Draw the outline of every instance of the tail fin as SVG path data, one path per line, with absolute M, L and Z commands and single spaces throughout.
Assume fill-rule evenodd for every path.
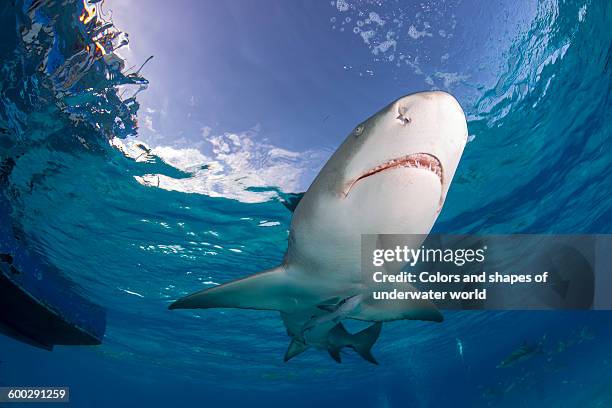
M 279 267 L 212 288 L 200 291 L 180 299 L 170 305 L 168 309 L 225 308 L 236 308 L 266 310 L 291 311 L 294 304 L 292 293 L 294 286 L 291 279 L 285 272 L 284 267 Z
M 378 339 L 382 328 L 382 322 L 376 322 L 376 323 L 361 331 L 351 336 L 352 342 L 351 347 L 364 359 L 374 364 L 378 364 L 377 360 L 374 357 L 371 352 L 371 349 Z

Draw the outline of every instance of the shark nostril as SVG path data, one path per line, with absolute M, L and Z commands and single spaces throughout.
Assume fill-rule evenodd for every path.
M 404 125 L 411 123 L 411 119 L 400 114 L 396 119 L 397 119 Z
M 411 123 L 411 118 L 407 116 L 406 117 L 407 112 L 407 108 L 403 106 L 399 106 L 398 109 L 398 115 L 395 119 L 399 120 L 402 125 L 406 125 L 410 123 Z

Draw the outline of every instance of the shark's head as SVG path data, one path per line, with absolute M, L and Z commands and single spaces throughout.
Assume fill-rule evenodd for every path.
M 467 140 L 467 128 L 464 114 L 460 106 L 453 96 L 444 92 L 436 91 L 419 93 L 405 96 L 395 101 L 354 129 L 344 143 L 338 153 L 345 156 L 336 181 L 337 194 L 345 199 L 350 200 L 360 186 L 373 183 L 378 184 L 388 178 L 395 179 L 399 177 L 407 184 L 418 182 L 422 179 L 430 190 L 439 190 L 438 204 L 435 209 L 440 211 Z
M 319 233 L 340 237 L 350 235 L 390 233 L 428 234 L 441 209 L 467 140 L 467 128 L 465 116 L 458 102 L 448 93 L 436 91 L 417 93 L 399 98 L 365 121 L 356 126 L 343 143 L 326 164 L 296 210 L 293 224 L 294 230 L 302 227 L 308 234 Z

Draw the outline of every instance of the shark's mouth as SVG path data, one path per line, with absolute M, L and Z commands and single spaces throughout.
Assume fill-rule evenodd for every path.
M 391 169 L 403 167 L 421 169 L 430 171 L 436 175 L 439 179 L 441 184 L 443 184 L 443 168 L 439 159 L 434 155 L 427 153 L 415 153 L 398 158 L 390 160 L 367 171 L 363 174 L 350 182 L 345 190 L 344 196 L 347 197 L 350 191 L 359 181 L 378 173 Z

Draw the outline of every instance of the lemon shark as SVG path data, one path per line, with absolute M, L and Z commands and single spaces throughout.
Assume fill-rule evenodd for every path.
M 423 300 L 416 301 L 374 300 L 372 294 L 372 280 L 364 279 L 361 272 L 361 234 L 428 234 L 441 210 L 467 140 L 467 124 L 462 108 L 453 96 L 445 92 L 433 91 L 416 93 L 399 98 L 354 128 L 324 166 L 295 208 L 291 223 L 287 251 L 281 264 L 275 268 L 186 296 L 171 304 L 169 309 L 236 308 L 279 311 L 292 341 L 285 355 L 285 361 L 311 347 L 326 349 L 336 361 L 340 361 L 339 351 L 345 347 L 352 348 L 368 361 L 375 362 L 370 350 L 380 334 L 381 322 L 404 319 L 434 321 L 442 321 L 442 315 L 433 303 Z M 340 322 L 345 319 L 376 322 L 361 332 L 351 335 Z

